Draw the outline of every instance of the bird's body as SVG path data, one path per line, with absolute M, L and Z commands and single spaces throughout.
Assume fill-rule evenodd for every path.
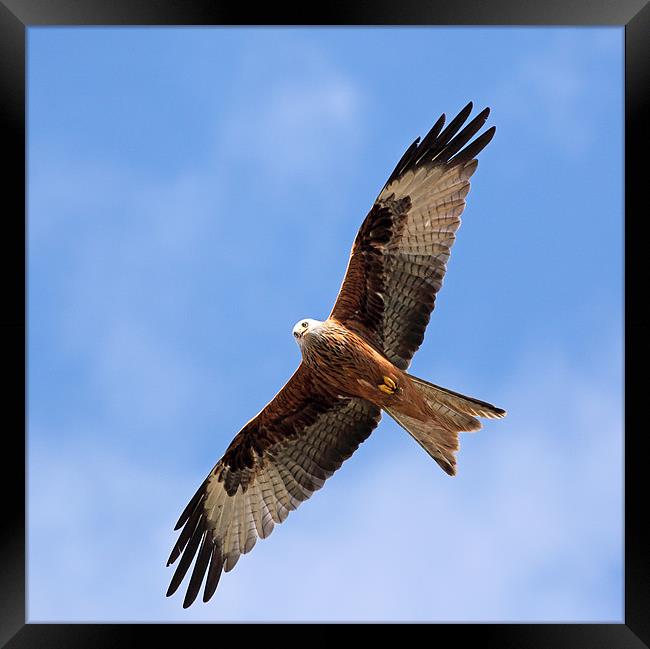
M 425 420 L 433 415 L 425 400 L 413 386 L 407 374 L 398 368 L 360 336 L 332 318 L 320 323 L 310 320 L 311 325 L 300 338 L 303 362 L 319 383 L 324 391 L 329 391 L 333 396 L 346 398 L 355 397 L 362 398 L 383 409 L 395 408 L 407 415 L 419 419 Z M 385 381 L 386 377 L 396 385 L 392 391 Z
M 493 138 L 494 126 L 472 140 L 488 118 L 488 108 L 461 129 L 472 109 L 471 102 L 443 130 L 444 114 L 420 143 L 419 137 L 402 156 L 359 229 L 341 288 L 329 318 L 322 322 L 309 319 L 299 321 L 292 331 L 302 351 L 302 362 L 286 384 L 260 413 L 243 426 L 192 498 L 175 526 L 182 530 L 168 560 L 168 566 L 181 557 L 167 593 L 173 595 L 195 560 L 183 606 L 191 605 L 205 580 L 204 602 L 213 596 L 222 572 L 232 570 L 241 555 L 251 551 L 258 538 L 264 538 L 328 479 L 371 433 L 385 411 L 406 430 L 449 475 L 455 475 L 459 432 L 482 428 L 477 417 L 502 418 L 506 411 L 483 401 L 438 386 L 406 373 L 413 356 L 421 343 L 444 276 L 472 176 L 478 166 L 475 157 Z

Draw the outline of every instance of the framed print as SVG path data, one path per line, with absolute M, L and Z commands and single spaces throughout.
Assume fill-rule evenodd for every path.
M 25 442 L 12 464 L 26 469 L 4 477 L 9 502 L 2 596 L 2 640 L 9 647 L 139 644 L 159 629 L 166 635 L 207 632 L 211 623 L 432 623 L 443 634 L 515 647 L 647 646 L 647 560 L 638 411 L 647 326 L 639 310 L 642 277 L 640 220 L 628 217 L 642 186 L 636 156 L 645 143 L 648 9 L 644 2 L 493 6 L 490 12 L 468 5 L 323 13 L 314 19 L 281 12 L 246 22 L 236 10 L 212 4 L 4 3 L 0 6 L 10 231 L 8 277 L 25 276 L 8 284 L 6 332 L 19 340 L 7 346 L 17 377 L 9 402 L 23 413 Z

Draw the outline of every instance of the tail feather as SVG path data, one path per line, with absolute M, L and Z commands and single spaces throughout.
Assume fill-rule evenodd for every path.
M 446 430 L 432 421 L 426 422 L 407 416 L 393 409 L 387 409 L 388 414 L 414 438 L 420 445 L 439 465 L 447 474 L 452 476 L 456 474 L 456 460 L 454 454 L 459 449 L 458 433 Z
M 481 422 L 474 417 L 501 418 L 506 415 L 506 411 L 486 402 L 466 396 L 427 382 L 414 376 L 408 375 L 415 386 L 425 399 L 433 415 L 424 421 L 408 416 L 392 407 L 387 409 L 388 414 L 414 438 L 448 475 L 456 475 L 456 463 L 455 454 L 459 447 L 459 432 L 475 431 L 481 429 Z
M 488 418 L 503 418 L 507 414 L 506 411 L 491 404 L 450 390 L 430 383 L 414 376 L 408 375 L 413 382 L 423 394 L 427 400 L 441 403 L 448 406 L 452 409 L 468 415 L 478 416 Z
M 425 397 L 427 403 L 435 415 L 435 420 L 445 428 L 458 432 L 474 432 L 480 430 L 482 426 L 481 422 L 474 417 L 450 406 L 439 399 L 435 400 Z

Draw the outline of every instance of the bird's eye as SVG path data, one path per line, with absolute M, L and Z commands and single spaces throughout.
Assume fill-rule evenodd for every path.
M 302 327 L 305 328 L 309 325 L 308 324 L 306 321 L 302 323 Z

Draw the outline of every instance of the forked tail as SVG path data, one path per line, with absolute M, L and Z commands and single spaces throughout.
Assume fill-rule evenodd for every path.
M 408 375 L 416 389 L 421 393 L 434 415 L 424 421 L 405 415 L 396 409 L 387 409 L 388 414 L 414 438 L 441 467 L 448 475 L 455 475 L 456 471 L 455 453 L 459 447 L 458 433 L 479 430 L 482 423 L 475 417 L 502 418 L 506 415 L 506 411 L 486 402 L 434 385 L 412 375 Z

